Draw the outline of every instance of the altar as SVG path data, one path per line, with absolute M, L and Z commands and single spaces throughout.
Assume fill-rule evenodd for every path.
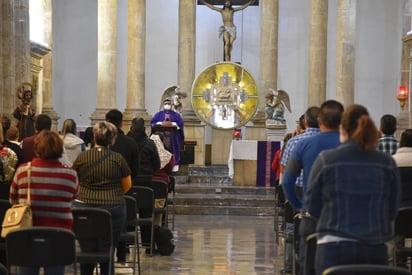
M 271 163 L 276 152 L 280 147 L 280 141 L 267 141 L 245 140 L 233 140 L 230 147 L 228 163 L 229 173 L 229 177 L 232 178 L 233 185 L 244 186 L 256 186 L 269 187 L 274 185 L 275 179 L 275 171 L 271 171 Z

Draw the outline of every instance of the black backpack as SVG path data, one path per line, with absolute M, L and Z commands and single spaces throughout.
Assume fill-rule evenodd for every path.
M 172 232 L 168 227 L 164 226 L 161 227 L 157 226 L 154 229 L 154 240 L 156 244 L 157 248 L 157 251 L 163 256 L 168 256 L 172 254 L 175 248 L 174 237 Z

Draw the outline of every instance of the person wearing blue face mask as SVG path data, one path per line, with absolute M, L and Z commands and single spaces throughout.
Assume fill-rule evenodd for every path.
M 163 109 L 158 112 L 152 117 L 151 122 L 151 134 L 159 130 L 159 126 L 164 126 L 165 130 L 163 131 L 164 137 L 164 142 L 165 148 L 172 152 L 175 158 L 175 166 L 172 171 L 177 171 L 180 159 L 181 144 L 183 143 L 184 139 L 184 122 L 182 117 L 179 113 L 172 110 L 171 99 L 168 97 L 163 100 Z

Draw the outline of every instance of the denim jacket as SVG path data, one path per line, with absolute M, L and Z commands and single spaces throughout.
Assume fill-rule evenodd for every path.
M 390 155 L 373 150 L 364 151 L 354 140 L 350 139 L 335 149 L 324 151 L 318 156 L 313 165 L 309 179 L 305 202 L 306 208 L 311 215 L 318 218 L 317 231 L 320 237 L 327 235 L 332 235 L 345 238 L 351 238 L 373 244 L 380 244 L 392 239 L 393 235 L 392 228 L 392 223 L 396 216 L 400 200 L 400 176 L 395 162 Z

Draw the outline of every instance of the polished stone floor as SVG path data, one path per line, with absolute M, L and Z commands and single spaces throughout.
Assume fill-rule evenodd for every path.
M 282 249 L 276 245 L 273 228 L 273 218 L 269 216 L 228 216 L 192 215 L 176 215 L 174 232 L 176 245 L 174 253 L 170 256 L 164 256 L 156 255 L 152 257 L 143 254 L 141 260 L 141 274 L 146 275 L 175 274 L 218 275 L 257 274 L 278 274 L 283 267 Z
M 236 275 L 253 275 L 280 274 L 280 270 L 283 269 L 283 246 L 276 243 L 272 216 L 233 216 L 201 215 L 176 215 L 174 232 L 176 248 L 172 255 L 168 256 L 155 255 L 151 257 L 141 251 L 141 275 L 148 275 Z M 116 269 L 116 274 L 133 274 L 122 268 Z M 72 266 L 68 266 L 65 274 L 73 274 Z M 14 267 L 10 274 L 15 274 Z

